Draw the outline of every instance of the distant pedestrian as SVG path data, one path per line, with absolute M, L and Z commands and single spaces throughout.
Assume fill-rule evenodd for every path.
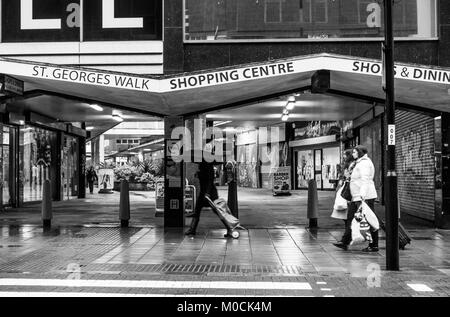
M 98 177 L 93 166 L 90 166 L 88 170 L 86 175 L 89 188 L 90 192 L 90 194 L 93 194 L 93 189 L 95 180 L 96 181 L 98 181 Z
M 374 212 L 374 204 L 377 194 L 374 182 L 375 170 L 373 163 L 368 156 L 368 150 L 363 146 L 356 146 L 353 150 L 353 158 L 357 161 L 351 173 L 350 180 L 350 189 L 352 197 L 352 201 L 349 205 L 345 232 L 341 243 L 335 244 L 338 247 L 347 250 L 351 240 L 351 223 L 363 200 Z M 378 230 L 372 230 L 371 231 L 372 241 L 367 248 L 363 249 L 364 252 L 378 252 L 379 248 L 378 243 L 379 239 Z

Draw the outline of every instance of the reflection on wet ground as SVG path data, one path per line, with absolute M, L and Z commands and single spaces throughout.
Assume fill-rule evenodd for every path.
M 196 237 L 185 237 L 182 230 L 165 230 L 161 228 L 132 228 L 76 227 L 55 227 L 46 233 L 41 226 L 20 225 L 0 226 L 0 272 L 48 272 L 64 270 L 70 263 L 76 263 L 83 267 L 108 269 L 120 265 L 137 265 L 152 266 L 170 263 L 181 265 L 206 265 L 252 267 L 262 266 L 271 267 L 295 267 L 296 272 L 344 272 L 351 273 L 367 271 L 367 266 L 374 263 L 384 267 L 385 257 L 384 241 L 381 242 L 381 250 L 377 253 L 365 254 L 360 251 L 365 245 L 352 246 L 348 252 L 336 248 L 331 244 L 337 241 L 341 234 L 340 230 L 326 230 L 322 229 L 311 231 L 305 228 L 265 229 L 251 229 L 247 231 L 241 231 L 241 237 L 237 240 L 223 238 L 224 229 L 200 230 Z M 450 236 L 446 233 L 433 230 L 415 230 L 410 233 L 417 238 L 405 251 L 401 251 L 402 268 L 424 272 L 440 272 L 450 269 Z

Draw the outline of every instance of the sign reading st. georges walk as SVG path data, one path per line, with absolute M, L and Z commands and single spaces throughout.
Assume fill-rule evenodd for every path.
M 57 67 L 53 65 L 35 64 L 4 59 L 0 59 L 0 66 L 3 73 L 13 76 L 37 78 L 43 79 L 133 90 L 155 93 L 168 93 L 177 91 L 239 83 L 247 81 L 259 80 L 287 76 L 295 76 L 299 74 L 325 69 L 333 71 L 382 77 L 382 63 L 375 61 L 363 60 L 340 56 L 323 54 L 293 59 L 288 61 L 276 62 L 218 70 L 213 72 L 208 72 L 185 76 L 165 77 L 149 77 L 120 73 L 65 67 Z M 450 71 L 436 68 L 425 68 L 416 66 L 396 64 L 395 69 L 395 78 L 408 80 L 450 85 Z

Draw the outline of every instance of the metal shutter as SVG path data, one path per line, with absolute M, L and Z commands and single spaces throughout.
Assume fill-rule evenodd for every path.
M 434 119 L 426 115 L 397 110 L 396 113 L 396 159 L 398 178 L 398 192 L 401 211 L 411 215 L 430 220 L 434 220 L 435 206 L 435 181 L 434 158 Z

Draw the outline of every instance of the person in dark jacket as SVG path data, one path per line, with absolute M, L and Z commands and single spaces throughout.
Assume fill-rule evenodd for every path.
M 214 168 L 215 162 L 208 162 L 203 159 L 199 166 L 197 174 L 200 184 L 200 192 L 198 196 L 190 228 L 186 231 L 185 235 L 195 235 L 200 218 L 201 210 L 205 207 L 210 207 L 205 197 L 207 194 L 211 200 L 214 201 L 218 199 L 218 194 L 217 189 L 214 183 L 215 175 Z
M 90 192 L 90 194 L 93 194 L 93 190 L 94 182 L 97 181 L 98 181 L 98 177 L 93 166 L 90 166 L 88 170 L 86 175 L 89 188 Z

